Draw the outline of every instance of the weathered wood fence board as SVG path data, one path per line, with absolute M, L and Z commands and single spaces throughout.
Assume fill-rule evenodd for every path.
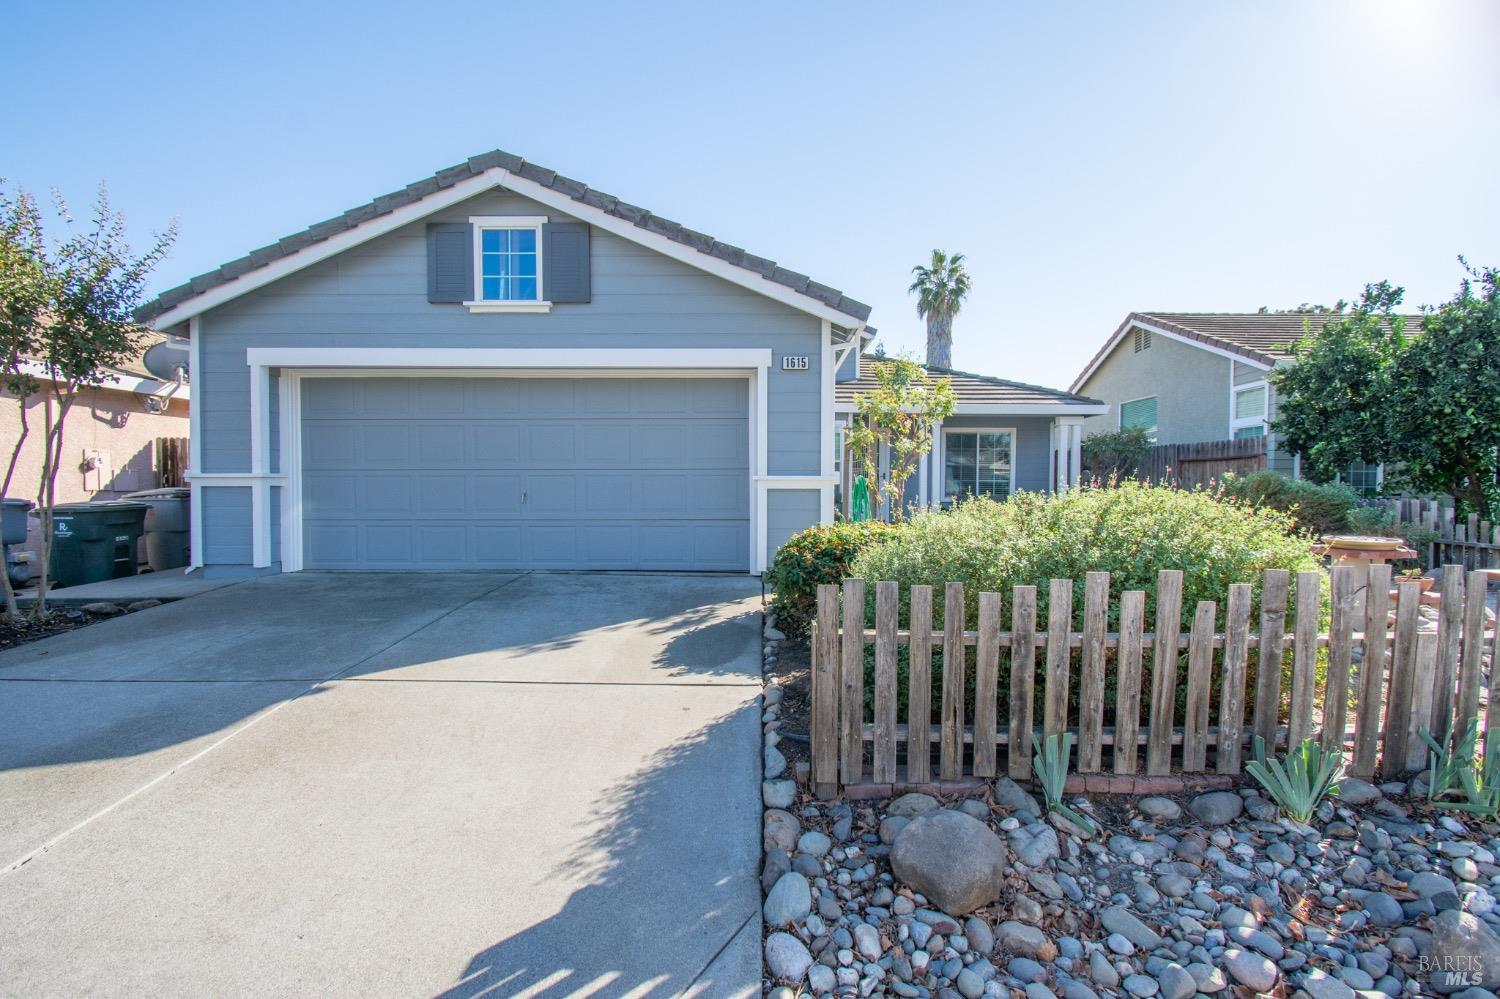
M 1199 600 L 1182 634 L 1182 573 L 1165 569 L 1157 575 L 1155 631 L 1145 633 L 1148 593 L 1136 590 L 1118 594 L 1118 632 L 1111 632 L 1110 575 L 1091 572 L 1084 581 L 1080 631 L 1074 631 L 1074 581 L 1050 581 L 1046 630 L 1038 630 L 1037 588 L 1019 585 L 1009 593 L 967 593 L 959 582 L 944 586 L 941 623 L 935 622 L 933 587 L 912 586 L 904 629 L 901 594 L 894 582 L 874 584 L 873 628 L 867 627 L 866 584 L 859 579 L 819 587 L 813 645 L 811 730 L 813 783 L 820 795 L 857 782 L 925 784 L 932 779 L 934 743 L 940 780 L 1031 775 L 1035 738 L 1075 731 L 1080 773 L 1137 774 L 1145 745 L 1145 772 L 1241 772 L 1247 744 L 1257 735 L 1270 747 L 1300 744 L 1307 737 L 1351 753 L 1350 772 L 1363 777 L 1402 774 L 1425 764 L 1424 731 L 1443 737 L 1476 719 L 1488 694 L 1487 724 L 1500 723 L 1500 670 L 1486 692 L 1483 674 L 1494 646 L 1485 611 L 1485 573 L 1447 566 L 1435 629 L 1422 626 L 1420 588 L 1399 584 L 1394 610 L 1389 566 L 1333 568 L 1325 600 L 1322 574 L 1269 570 L 1261 577 L 1258 609 L 1251 583 L 1232 584 L 1224 601 Z M 1186 705 L 1180 727 L 1175 716 L 1179 685 Z M 1038 691 L 1038 649 L 1045 657 Z M 874 697 L 866 704 L 867 677 Z

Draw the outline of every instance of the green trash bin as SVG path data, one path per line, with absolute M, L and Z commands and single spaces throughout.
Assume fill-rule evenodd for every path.
M 93 503 L 60 504 L 53 508 L 53 536 L 49 567 L 55 586 L 64 587 L 134 575 L 138 572 L 137 551 L 148 507 L 145 503 L 126 501 L 102 501 Z

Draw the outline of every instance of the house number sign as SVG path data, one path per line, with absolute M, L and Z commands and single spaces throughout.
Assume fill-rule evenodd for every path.
M 804 370 L 809 370 L 809 364 L 810 358 L 806 355 L 783 355 L 782 362 L 782 369 L 791 371 Z

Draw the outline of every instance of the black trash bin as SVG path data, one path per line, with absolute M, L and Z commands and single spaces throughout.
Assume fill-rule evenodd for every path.
M 49 571 L 57 586 L 63 587 L 134 575 L 138 572 L 137 549 L 148 507 L 145 503 L 118 500 L 92 503 L 61 504 L 53 507 L 53 532 Z
M 181 487 L 164 488 L 128 493 L 123 499 L 145 503 L 149 507 L 144 523 L 146 560 L 153 572 L 188 566 L 190 551 L 190 489 Z

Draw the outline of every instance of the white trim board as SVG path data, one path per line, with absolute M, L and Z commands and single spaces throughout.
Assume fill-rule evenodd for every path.
M 657 234 L 545 186 L 499 168 L 493 168 L 274 261 L 188 299 L 155 318 L 151 325 L 164 330 L 298 271 L 499 186 L 604 230 L 820 319 L 828 320 L 855 331 L 862 331 L 866 322 L 752 271 Z
M 1130 330 L 1137 327 L 1187 345 L 1263 370 L 1271 370 L 1274 366 L 1233 351 L 1206 343 L 1191 337 L 1187 337 L 1146 321 L 1126 319 L 1110 338 L 1104 347 L 1068 387 L 1070 392 L 1079 393 L 1086 382 L 1115 351 Z
M 1105 403 L 1054 403 L 1044 404 L 958 404 L 953 415 L 1022 416 L 1076 416 L 1080 417 L 1108 414 L 1109 406 Z M 852 403 L 839 403 L 834 407 L 837 413 L 848 414 L 857 412 L 857 405 Z

